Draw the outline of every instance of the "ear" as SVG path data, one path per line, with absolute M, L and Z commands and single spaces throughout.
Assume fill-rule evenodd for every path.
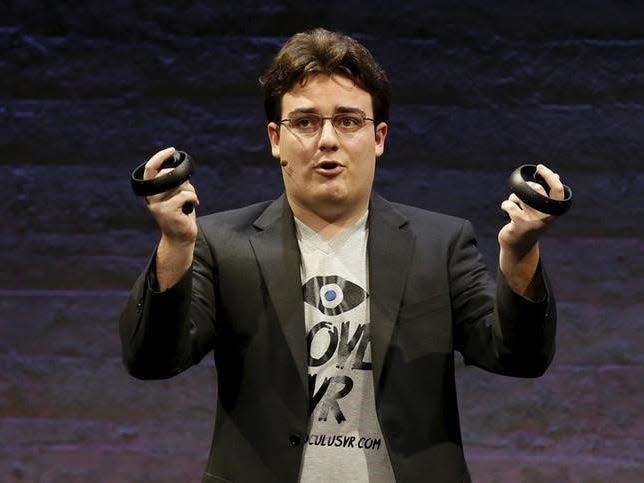
M 274 158 L 279 159 L 280 157 L 280 151 L 279 147 L 280 139 L 280 125 L 274 122 L 270 122 L 267 126 L 267 132 L 269 140 L 271 144 L 271 153 Z
M 380 122 L 375 129 L 375 149 L 376 157 L 380 156 L 384 153 L 385 141 L 388 131 L 388 125 L 384 122 Z

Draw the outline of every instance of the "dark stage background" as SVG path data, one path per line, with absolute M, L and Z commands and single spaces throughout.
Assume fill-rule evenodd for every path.
M 352 33 L 370 47 L 392 77 L 395 94 L 387 153 L 380 161 L 376 187 L 388 198 L 472 219 L 491 268 L 496 268 L 496 233 L 503 219 L 498 206 L 507 193 L 506 176 L 525 161 L 546 161 L 562 174 L 575 192 L 575 206 L 543 240 L 543 255 L 559 299 L 558 352 L 549 373 L 537 380 L 513 380 L 457 364 L 464 445 L 475 482 L 632 482 L 644 480 L 644 295 L 644 161 L 644 3 L 624 1 L 550 2 L 419 1 L 399 2 L 209 2 L 63 1 L 0 1 L 0 183 L 2 187 L 0 261 L 0 480 L 7 482 L 199 482 L 210 444 L 216 394 L 211 360 L 169 381 L 141 382 L 127 376 L 121 362 L 116 322 L 128 290 L 150 254 L 158 235 L 143 205 L 129 190 L 129 171 L 160 148 L 171 145 L 190 151 L 200 164 L 194 180 L 201 197 L 200 213 L 241 206 L 279 194 L 281 182 L 277 163 L 270 157 L 256 79 L 287 35 L 317 25 Z

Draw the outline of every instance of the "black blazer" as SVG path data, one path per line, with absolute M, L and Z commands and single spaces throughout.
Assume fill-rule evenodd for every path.
M 193 267 L 176 286 L 160 294 L 150 288 L 151 265 L 136 281 L 119 323 L 125 364 L 131 375 L 143 379 L 168 378 L 197 363 L 213 349 L 218 375 L 218 398 L 213 442 L 203 482 L 297 482 L 309 420 L 309 393 L 300 258 L 293 217 L 284 195 L 277 200 L 200 218 Z M 496 373 L 535 378 L 543 373 L 554 355 L 555 305 L 548 282 L 542 272 L 548 296 L 535 304 L 513 293 L 500 275 L 495 284 L 481 260 L 469 221 L 389 202 L 374 194 L 370 203 L 368 249 L 371 350 L 377 412 L 397 482 L 470 482 L 462 448 L 454 378 L 454 351 L 462 352 L 465 362 Z

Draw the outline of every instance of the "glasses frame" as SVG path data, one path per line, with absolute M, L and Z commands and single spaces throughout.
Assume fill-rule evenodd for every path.
M 329 120 L 333 128 L 337 135 L 350 135 L 354 134 L 366 126 L 366 122 L 373 122 L 375 125 L 375 120 L 369 117 L 364 113 L 360 111 L 351 111 L 347 112 L 339 112 L 330 116 L 323 116 L 317 113 L 311 112 L 304 112 L 300 114 L 302 118 L 311 117 L 319 120 L 319 127 L 314 131 L 309 132 L 303 131 L 292 125 L 293 117 L 280 119 L 279 124 L 284 125 L 289 129 L 302 136 L 313 137 L 319 135 L 322 131 L 325 121 Z M 347 116 L 356 116 L 362 119 L 363 124 L 352 130 L 345 130 L 340 126 L 336 125 L 335 121 Z

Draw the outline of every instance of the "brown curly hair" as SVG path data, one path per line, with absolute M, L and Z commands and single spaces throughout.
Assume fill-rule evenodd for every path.
M 321 28 L 295 34 L 284 44 L 265 73 L 259 78 L 259 83 L 264 93 L 264 104 L 267 120 L 279 123 L 281 116 L 281 99 L 297 82 L 304 84 L 308 75 L 313 74 L 340 75 L 350 78 L 362 89 L 372 96 L 375 123 L 388 120 L 391 97 L 391 87 L 386 73 L 373 57 L 369 50 L 356 40 L 342 33 L 329 31 Z

